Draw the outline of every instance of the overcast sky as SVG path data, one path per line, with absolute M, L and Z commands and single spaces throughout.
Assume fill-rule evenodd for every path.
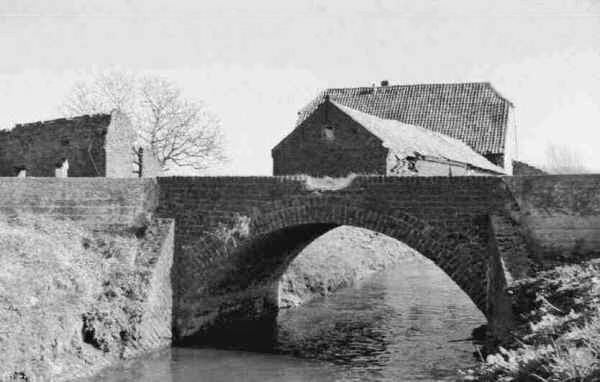
M 535 164 L 543 164 L 546 144 L 568 145 L 579 151 L 590 168 L 600 171 L 600 0 L 594 0 L 460 1 L 422 0 L 398 1 L 307 0 L 303 1 L 229 0 L 209 1 L 139 0 L 119 1 L 81 0 L 0 0 L 0 127 L 61 116 L 59 106 L 74 81 L 92 71 L 111 67 L 165 75 L 180 84 L 188 96 L 203 100 L 221 117 L 231 161 L 211 173 L 240 175 L 272 173 L 270 149 L 293 128 L 296 112 L 324 87 L 368 86 L 386 79 L 392 84 L 487 81 L 516 105 L 519 156 Z

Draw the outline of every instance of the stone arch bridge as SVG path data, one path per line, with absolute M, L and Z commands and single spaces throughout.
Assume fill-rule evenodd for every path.
M 304 177 L 192 178 L 158 178 L 160 193 L 157 212 L 160 216 L 176 218 L 175 264 L 172 278 L 175 298 L 174 311 L 174 329 L 179 338 L 196 335 L 232 321 L 256 321 L 274 316 L 277 308 L 277 280 L 294 257 L 311 241 L 336 226 L 348 225 L 371 229 L 402 241 L 433 261 L 465 292 L 485 315 L 493 328 L 500 332 L 512 323 L 510 297 L 505 290 L 514 280 L 529 275 L 541 264 L 551 262 L 556 254 L 573 254 L 574 245 L 583 245 L 589 251 L 600 245 L 600 210 L 600 177 L 549 177 L 528 178 L 469 177 L 410 178 L 360 177 L 332 184 Z M 588 230 L 574 230 L 568 224 L 581 224 L 582 215 Z M 551 231 L 556 223 L 566 229 Z
M 382 177 L 356 177 L 329 182 L 305 177 L 175 177 L 151 179 L 0 179 L 0 211 L 24 210 L 53 215 L 66 215 L 90 224 L 117 224 L 140 225 L 148 215 L 175 219 L 174 259 L 171 277 L 173 292 L 173 329 L 176 340 L 193 339 L 232 324 L 270 322 L 277 311 L 277 280 L 295 256 L 313 240 L 334 227 L 348 225 L 370 229 L 400 240 L 430 259 L 448 274 L 486 316 L 492 328 L 498 333 L 510 327 L 512 320 L 511 299 L 506 290 L 515 280 L 532 274 L 541 267 L 600 255 L 600 175 L 575 176 L 386 178 Z

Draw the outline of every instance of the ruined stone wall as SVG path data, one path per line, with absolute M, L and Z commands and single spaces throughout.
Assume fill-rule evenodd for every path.
M 7 177 L 16 176 L 20 170 L 25 169 L 27 177 L 54 177 L 56 166 L 68 160 L 68 177 L 135 177 L 133 162 L 132 146 L 135 140 L 136 133 L 128 119 L 122 113 L 114 111 L 111 115 L 102 114 L 18 125 L 13 130 L 0 132 L 0 176 Z
M 104 176 L 106 172 L 106 160 L 104 148 L 105 135 L 111 119 L 110 115 L 101 115 L 85 116 L 69 119 L 60 119 L 43 122 L 19 125 L 9 131 L 0 131 L 0 176 L 7 177 L 16 176 L 19 168 L 26 168 L 27 176 L 34 177 L 54 177 L 56 165 L 64 159 L 69 160 L 69 177 L 83 177 Z
M 136 132 L 127 117 L 122 113 L 115 111 L 111 114 L 110 124 L 107 128 L 104 147 L 106 162 L 105 177 L 124 178 L 136 177 L 134 162 L 135 155 L 133 149 L 133 145 L 136 139 Z
M 327 104 L 322 104 L 316 111 L 287 137 L 272 151 L 274 175 L 286 175 L 305 174 L 313 176 L 330 176 L 335 177 L 348 175 L 349 173 L 386 175 L 386 167 L 387 149 L 382 146 L 380 139 L 371 134 L 360 125 L 338 109 Z M 331 134 L 325 131 L 326 126 L 332 128 Z
M 564 175 L 562 176 L 545 176 L 504 178 L 507 185 L 517 201 L 520 212 L 514 215 L 515 220 L 520 224 L 529 241 L 529 246 L 540 262 L 550 265 L 562 262 L 580 261 L 600 254 L 600 175 Z

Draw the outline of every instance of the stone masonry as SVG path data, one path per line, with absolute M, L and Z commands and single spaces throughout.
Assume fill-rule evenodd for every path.
M 487 317 L 492 328 L 499 334 L 511 323 L 510 297 L 506 290 L 514 280 L 527 276 L 546 266 L 600 255 L 600 175 L 574 176 L 508 177 L 442 177 L 420 178 L 357 177 L 329 185 L 306 177 L 179 177 L 151 179 L 34 179 L 4 178 L 0 180 L 0 211 L 3 215 L 26 212 L 73 218 L 85 224 L 144 226 L 151 216 L 175 219 L 174 256 L 171 278 L 173 289 L 173 333 L 176 341 L 195 340 L 222 328 L 271 321 L 277 309 L 277 280 L 297 253 L 315 238 L 340 225 L 356 226 L 379 232 L 403 242 L 430 259 L 449 275 Z
M 61 119 L 18 125 L 8 131 L 0 131 L 0 176 L 9 177 L 21 174 L 28 177 L 54 177 L 58 168 L 68 162 L 68 166 L 63 177 L 107 177 L 118 178 L 135 177 L 132 148 L 136 137 L 136 133 L 127 117 L 119 112 L 115 111 L 109 114 L 86 115 L 68 119 Z

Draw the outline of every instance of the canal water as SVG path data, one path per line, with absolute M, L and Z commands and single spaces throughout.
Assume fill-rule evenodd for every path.
M 315 300 L 303 306 L 279 313 L 276 340 L 267 351 L 225 350 L 206 348 L 174 348 L 105 372 L 91 381 L 163 381 L 172 382 L 211 381 L 219 382 L 240 381 L 435 381 L 455 380 L 458 368 L 467 368 L 475 364 L 474 345 L 468 339 L 472 329 L 485 323 L 485 319 L 470 300 L 443 272 L 427 260 L 404 263 L 377 274 L 359 284 L 322 299 Z

